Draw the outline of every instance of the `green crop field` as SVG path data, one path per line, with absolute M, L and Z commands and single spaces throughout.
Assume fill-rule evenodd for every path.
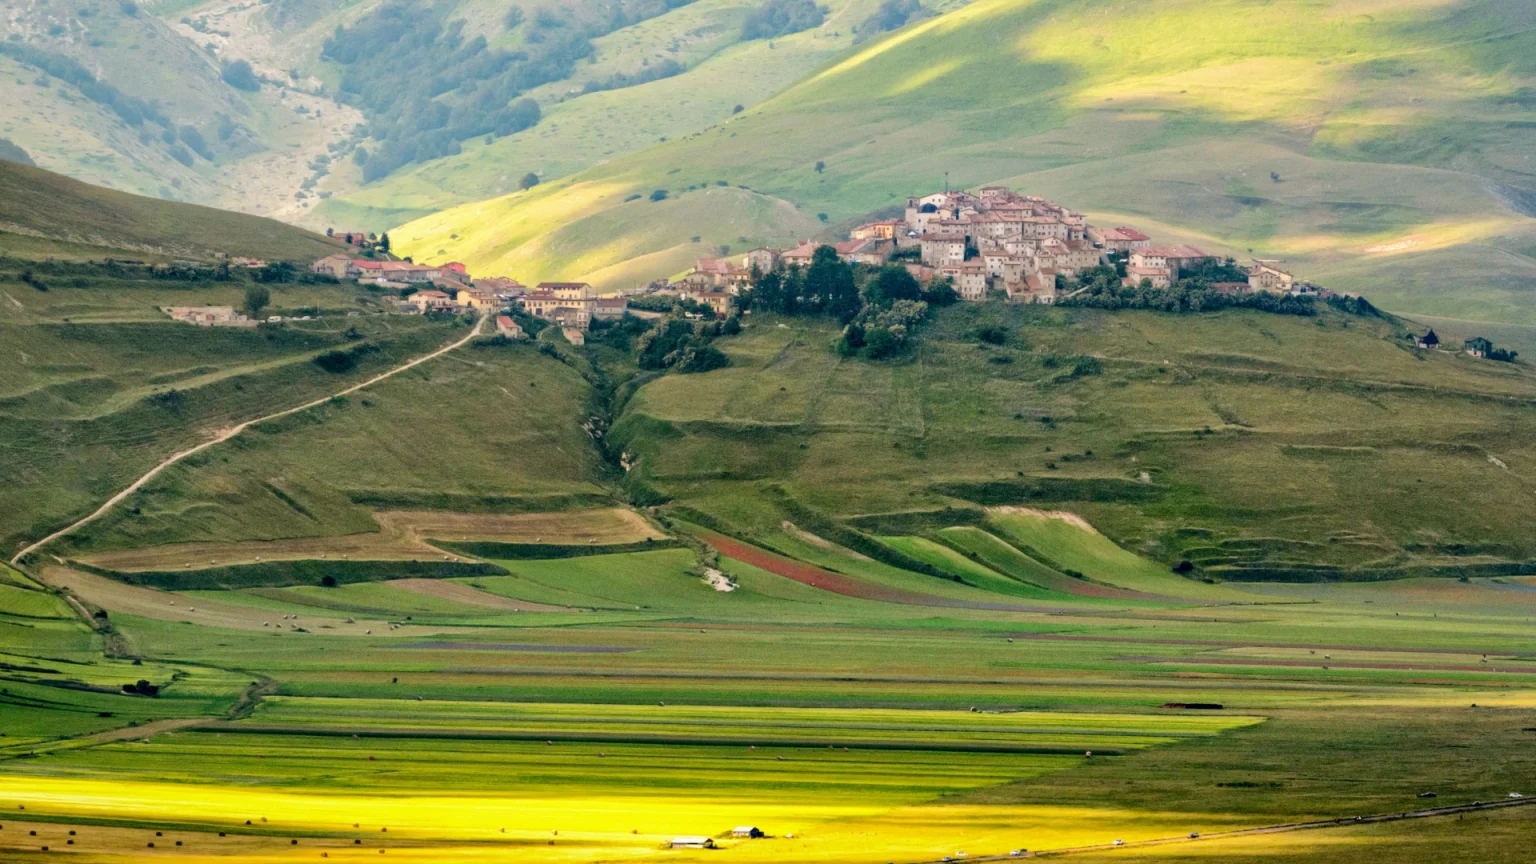
M 1530 188 L 1529 91 L 1532 24 L 1527 4 L 1505 0 L 1361 3 L 1247 2 L 985 0 L 856 47 L 789 88 L 734 118 L 535 189 L 426 216 L 392 232 L 402 246 L 419 255 L 539 278 L 589 278 L 614 288 L 681 271 L 704 250 L 721 244 L 741 249 L 806 233 L 805 216 L 824 212 L 834 227 L 938 188 L 997 182 L 1056 199 L 1100 222 L 1128 221 L 1163 239 L 1289 259 L 1299 272 L 1336 288 L 1363 291 L 1384 308 L 1482 321 L 1532 323 L 1526 298 L 1533 222 L 1518 190 Z M 659 188 L 672 194 L 664 206 L 627 200 Z M 690 208 L 713 211 L 712 225 L 674 218 Z M 715 182 L 741 188 L 727 199 Z

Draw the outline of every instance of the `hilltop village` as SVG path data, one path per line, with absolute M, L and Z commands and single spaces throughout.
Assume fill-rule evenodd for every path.
M 1125 285 L 1166 289 L 1188 272 L 1223 262 L 1218 256 L 1189 245 L 1154 245 L 1148 235 L 1128 226 L 1103 228 L 1088 224 L 1084 216 L 1044 198 L 1019 194 L 1004 186 L 985 186 L 976 193 L 948 191 L 907 199 L 904 217 L 864 223 L 852 229 L 847 240 L 831 244 L 843 261 L 867 265 L 902 264 L 921 283 L 947 278 L 960 299 L 975 302 L 997 295 L 1018 303 L 1055 303 L 1063 281 L 1091 268 L 1107 264 L 1115 265 Z M 805 240 L 792 250 L 754 249 L 737 260 L 703 257 L 682 281 L 684 287 L 707 297 L 712 292 L 736 294 L 751 284 L 753 271 L 765 272 L 778 266 L 806 266 L 820 244 Z M 1326 296 L 1330 292 L 1296 278 L 1274 261 L 1256 260 L 1241 273 L 1247 278 L 1217 282 L 1214 287 L 1224 293 L 1308 294 Z
M 327 233 L 356 250 L 327 256 L 310 264 L 311 274 L 396 293 L 395 311 L 408 314 L 494 314 L 497 334 L 519 340 L 527 335 L 514 317 L 518 312 L 557 325 L 569 343 L 583 344 L 594 322 L 614 322 L 630 314 L 653 318 L 663 315 L 669 297 L 684 301 L 687 318 L 729 318 L 750 306 L 744 296 L 764 274 L 808 269 L 821 249 L 848 264 L 868 268 L 901 267 L 922 286 L 946 285 L 960 301 L 1052 304 L 1062 300 L 1093 306 L 1091 290 L 1104 290 L 1104 273 L 1111 274 L 1109 288 L 1161 291 L 1189 283 L 1223 296 L 1225 304 L 1275 303 L 1272 308 L 1295 311 L 1293 298 L 1338 296 L 1333 291 L 1296 277 L 1275 260 L 1254 259 L 1246 267 L 1191 245 L 1155 244 L 1149 235 L 1129 226 L 1100 227 L 1053 201 L 994 185 L 970 191 L 946 191 L 907 199 L 903 216 L 864 223 L 850 229 L 847 239 L 829 243 L 805 240 L 788 249 L 757 247 L 737 257 L 701 257 L 685 275 L 606 295 L 586 282 L 541 282 L 530 288 L 512 277 L 472 277 L 463 263 L 425 264 L 390 257 L 388 237 L 357 231 Z M 229 306 L 167 307 L 162 311 L 176 320 L 205 327 L 253 327 L 262 321 Z M 1472 357 L 1511 361 L 1516 353 L 1496 348 L 1486 338 L 1467 339 L 1463 351 Z M 1412 336 L 1420 350 L 1442 350 L 1436 333 Z M 270 265 L 260 261 L 238 261 L 251 270 Z

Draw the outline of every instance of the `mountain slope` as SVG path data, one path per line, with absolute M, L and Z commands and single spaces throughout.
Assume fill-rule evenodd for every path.
M 217 252 L 238 256 L 306 261 L 339 251 L 340 245 L 328 238 L 272 220 L 200 206 L 163 201 L 93 186 L 42 169 L 0 159 L 0 251 L 24 257 L 97 257 L 126 254 L 130 257 L 185 257 L 210 258 Z
M 1379 296 L 1395 308 L 1445 310 L 1439 294 L 1453 285 L 1460 317 L 1536 322 L 1536 310 L 1519 278 L 1531 268 L 1536 229 L 1522 189 L 1536 188 L 1529 123 L 1536 122 L 1536 8 L 1515 0 L 1278 0 L 1274 2 L 983 0 L 861 47 L 788 91 L 724 124 L 537 189 L 423 218 L 391 233 L 398 245 L 426 258 L 442 255 L 535 279 L 619 273 L 626 280 L 674 272 L 710 245 L 776 240 L 797 230 L 793 218 L 758 236 L 714 229 L 691 245 L 692 231 L 660 232 L 644 208 L 627 218 L 616 215 L 629 196 L 663 188 L 683 202 L 721 179 L 838 224 L 937 187 L 999 181 L 1052 196 L 1101 220 L 1130 219 L 1171 239 L 1192 239 L 1218 249 L 1288 258 L 1305 274 Z M 609 251 L 571 262 L 546 251 L 599 218 L 609 227 Z M 1483 265 L 1476 282 L 1457 275 L 1469 256 Z M 1430 285 L 1403 284 L 1406 272 L 1432 273 Z M 649 255 L 644 267 L 621 266 L 639 253 Z

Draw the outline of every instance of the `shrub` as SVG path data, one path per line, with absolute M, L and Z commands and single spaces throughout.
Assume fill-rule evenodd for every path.
M 649 196 L 649 200 L 653 202 L 659 202 L 667 199 L 669 194 L 667 190 L 663 189 L 655 189 Z
M 250 63 L 242 59 L 224 64 L 221 74 L 222 79 L 231 86 L 243 91 L 254 92 L 260 90 L 260 82 L 256 77 Z

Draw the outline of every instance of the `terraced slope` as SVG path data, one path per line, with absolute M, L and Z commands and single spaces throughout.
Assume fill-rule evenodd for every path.
M 402 247 L 425 258 L 454 258 L 531 278 L 591 278 L 611 287 L 674 272 L 714 245 L 742 248 L 806 231 L 806 217 L 824 213 L 833 226 L 941 186 L 1002 182 L 1054 197 L 1103 221 L 1128 220 L 1168 240 L 1190 240 L 1224 251 L 1284 257 L 1305 274 L 1346 289 L 1367 291 L 1387 307 L 1463 318 L 1536 323 L 1526 286 L 1535 269 L 1536 227 L 1525 191 L 1536 187 L 1531 167 L 1536 9 L 1518 0 L 1330 0 L 1324 3 L 1285 0 L 1258 6 L 1242 0 L 1090 0 L 984 0 L 858 48 L 787 91 L 728 122 L 537 189 L 424 217 L 391 234 Z M 711 209 L 716 226 L 671 221 L 668 206 Z M 674 206 L 629 200 L 665 188 Z M 717 181 L 744 188 L 725 200 Z M 779 214 L 753 231 L 755 213 Z

